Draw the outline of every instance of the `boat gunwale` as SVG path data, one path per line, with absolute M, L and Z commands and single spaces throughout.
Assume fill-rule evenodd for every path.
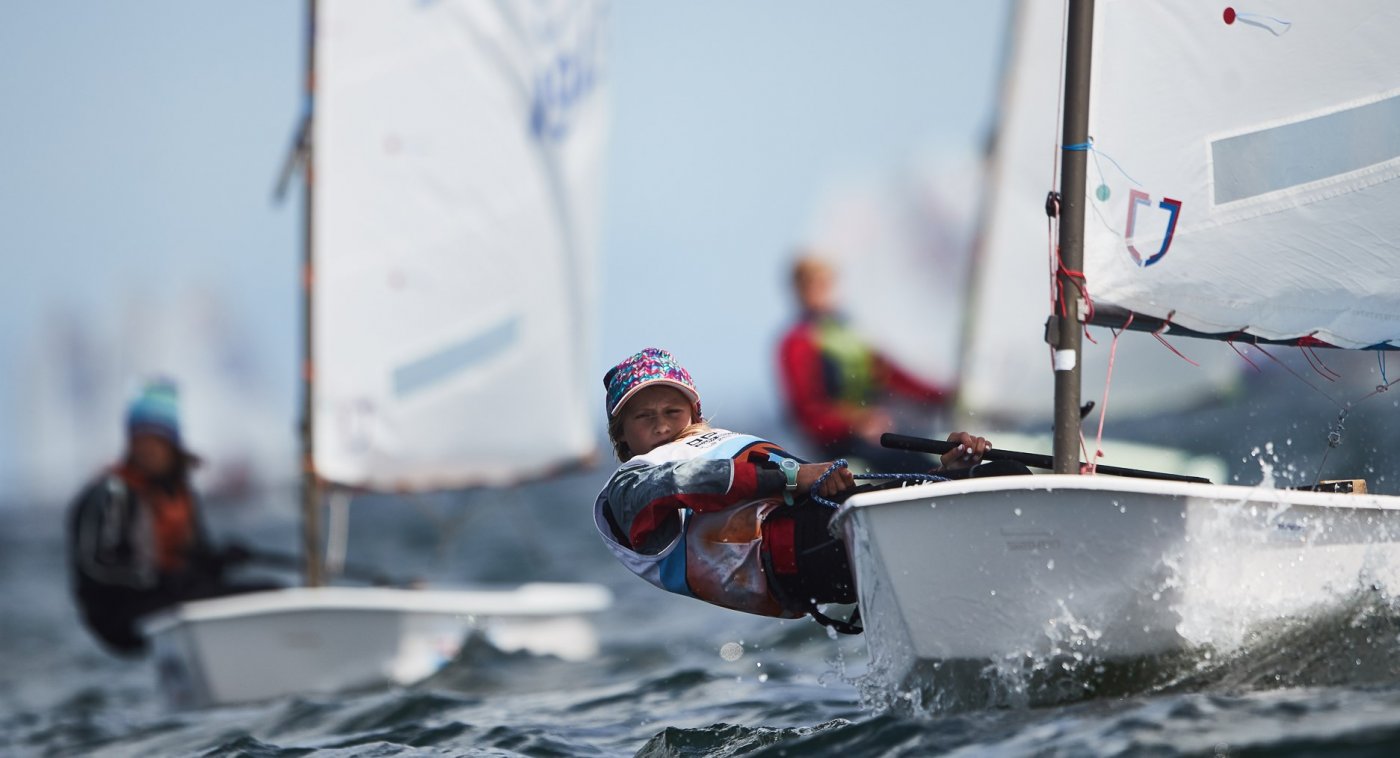
M 585 614 L 604 610 L 611 604 L 611 592 L 600 584 L 528 583 L 509 588 L 452 590 L 363 587 L 296 587 L 247 593 L 187 602 L 159 611 L 145 618 L 140 624 L 147 635 L 159 634 L 189 623 L 284 615 L 310 611 L 385 612 L 509 618 L 527 618 Z
M 975 493 L 1003 491 L 1048 492 L 1057 490 L 1106 491 L 1235 502 L 1268 501 L 1281 504 L 1355 509 L 1400 510 L 1400 496 L 1371 493 L 1359 494 L 1319 492 L 1285 489 L 1256 485 L 1205 484 L 1201 483 L 1069 474 L 1033 474 L 944 481 L 857 494 L 842 504 L 832 521 L 833 531 L 858 509 L 906 503 L 910 501 Z

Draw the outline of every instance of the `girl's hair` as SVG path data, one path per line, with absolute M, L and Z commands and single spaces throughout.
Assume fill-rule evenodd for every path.
M 813 251 L 806 249 L 799 249 L 796 253 L 795 259 L 791 270 L 791 282 L 796 288 L 801 288 L 812 278 L 823 273 L 833 273 L 833 265 Z
M 201 465 L 202 459 L 195 455 L 182 450 L 177 446 L 174 453 L 174 460 L 170 471 L 164 476 L 160 478 L 166 481 L 175 482 L 186 482 L 195 469 Z M 136 468 L 135 456 L 129 443 L 123 454 L 119 465 L 125 468 Z
M 621 412 L 610 418 L 608 426 L 608 433 L 615 455 L 620 462 L 625 462 L 634 457 L 623 437 L 622 431 L 623 419 L 623 414 Z M 675 438 L 679 439 L 710 431 L 712 427 L 703 419 L 699 419 L 686 426 Z

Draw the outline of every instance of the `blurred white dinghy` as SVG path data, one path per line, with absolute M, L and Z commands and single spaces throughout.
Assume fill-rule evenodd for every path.
M 191 707 L 420 681 L 442 668 L 474 633 L 498 648 L 580 661 L 596 653 L 598 641 L 589 616 L 610 607 L 610 591 L 590 583 L 533 583 L 493 588 L 326 587 L 325 530 L 343 549 L 345 502 L 356 491 L 405 493 L 508 486 L 577 468 L 597 456 L 591 387 L 596 243 L 607 118 L 603 48 L 608 6 L 599 3 L 533 5 L 312 0 L 309 6 L 308 101 L 294 156 L 305 174 L 303 520 L 306 586 L 184 603 L 145 620 L 162 689 L 172 704 Z M 321 528 L 324 491 L 333 492 L 330 530 Z
M 169 703 L 191 707 L 265 700 L 293 693 L 328 693 L 395 685 L 411 685 L 427 678 L 451 661 L 473 634 L 505 653 L 522 652 L 580 662 L 594 656 L 599 644 L 589 615 L 609 608 L 612 597 L 605 587 L 583 584 L 532 583 L 502 589 L 408 589 L 336 586 L 304 587 L 236 595 L 185 603 L 147 618 L 142 625 L 151 642 L 160 688 Z
M 1361 480 L 1345 480 L 1322 492 L 1080 474 L 1080 338 L 1084 323 L 1131 331 L 1262 344 L 1388 351 L 1400 336 L 1400 217 L 1389 210 L 1400 205 L 1400 51 L 1390 41 L 1400 28 L 1400 8 L 1379 0 L 1351 3 L 1345 13 L 1301 1 L 1271 3 L 1268 17 L 1233 11 L 1202 13 L 1188 2 L 1068 2 L 1068 15 L 1018 27 L 1018 48 L 1067 33 L 1060 185 L 1058 257 L 1048 266 L 1028 256 L 1025 264 L 1052 273 L 1053 315 L 1046 331 L 1054 354 L 1055 474 L 943 482 L 856 495 L 844 504 L 833 527 L 845 535 L 857 576 L 860 608 L 873 664 L 894 686 L 938 697 L 939 676 L 961 661 L 984 673 L 1068 667 L 1092 677 L 1097 666 L 1193 651 L 1230 651 L 1261 630 L 1308 618 L 1362 592 L 1400 598 L 1400 497 L 1367 494 Z M 1057 4 L 1024 2 L 1021 15 L 1066 12 Z M 1054 55 L 1010 64 L 1060 70 Z M 1170 395 L 1176 386 L 1164 377 L 1159 391 Z

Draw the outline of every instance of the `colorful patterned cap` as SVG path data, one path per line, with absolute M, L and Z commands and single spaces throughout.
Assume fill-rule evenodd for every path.
M 686 395 L 696 405 L 696 413 L 700 414 L 700 398 L 690 375 L 669 352 L 658 348 L 646 348 L 621 362 L 608 371 L 603 380 L 606 391 L 606 408 L 609 417 L 615 416 L 621 407 L 642 388 L 654 383 L 663 383 L 674 387 Z
M 147 382 L 127 408 L 126 425 L 128 437 L 139 433 L 148 433 L 165 438 L 179 449 L 181 444 L 178 404 L 178 391 L 175 383 L 167 379 L 157 379 Z

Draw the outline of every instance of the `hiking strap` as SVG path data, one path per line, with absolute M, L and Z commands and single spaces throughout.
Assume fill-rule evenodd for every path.
M 858 605 L 853 611 L 850 617 L 844 621 L 826 615 L 817 609 L 813 603 L 807 612 L 816 622 L 841 634 L 850 635 L 857 635 L 864 632 L 860 617 L 860 610 Z

